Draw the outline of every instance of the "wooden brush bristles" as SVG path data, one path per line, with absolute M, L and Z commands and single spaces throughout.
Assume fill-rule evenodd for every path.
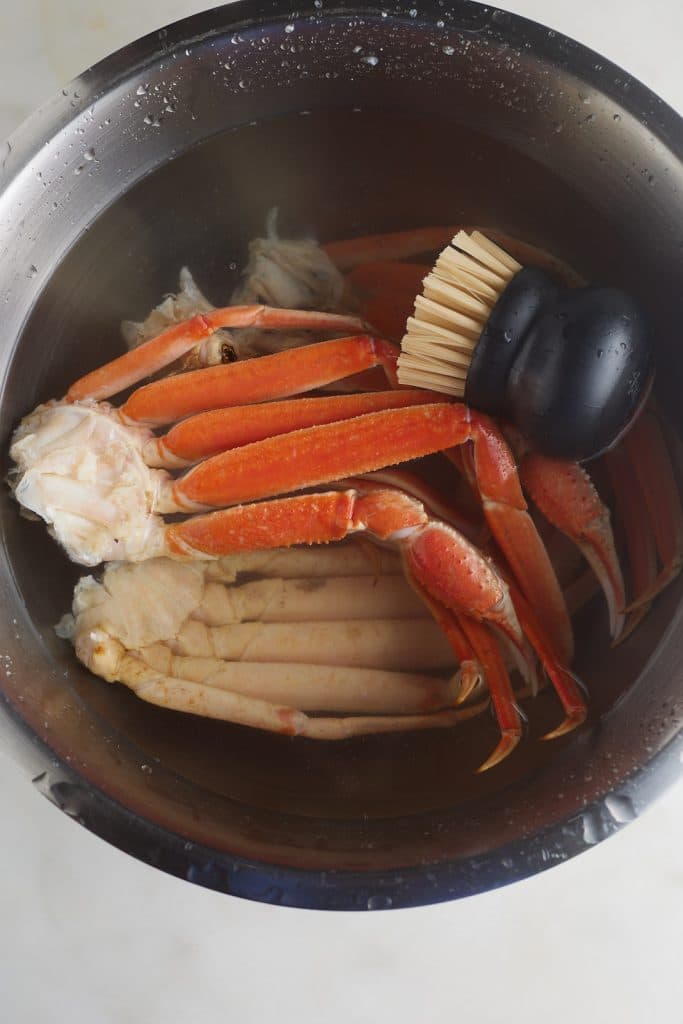
M 461 230 L 438 258 L 432 271 L 424 280 L 423 295 L 416 297 L 414 315 L 408 319 L 398 364 L 398 379 L 400 384 L 429 389 L 463 398 L 473 351 L 495 304 L 512 277 L 523 268 L 509 254 L 477 230 L 470 235 Z

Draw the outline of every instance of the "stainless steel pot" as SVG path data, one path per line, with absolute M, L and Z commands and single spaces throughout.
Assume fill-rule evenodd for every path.
M 313 232 L 321 239 L 414 226 L 462 221 L 491 226 L 550 250 L 588 278 L 630 287 L 648 305 L 656 323 L 659 398 L 675 429 L 681 430 L 680 284 L 683 262 L 683 125 L 675 113 L 620 69 L 577 44 L 526 20 L 463 0 L 380 7 L 348 3 L 306 5 L 294 15 L 278 0 L 246 0 L 178 23 L 129 46 L 82 75 L 0 147 L 0 308 L 3 314 L 1 432 L 3 452 L 15 422 L 40 400 L 63 393 L 69 380 L 119 349 L 118 321 L 141 316 L 176 284 L 178 268 L 187 262 L 216 303 L 229 296 L 249 239 L 262 231 L 266 211 L 277 204 L 283 233 Z M 672 586 L 628 643 L 610 650 L 603 607 L 597 601 L 580 621 L 578 671 L 591 688 L 591 719 L 583 730 L 551 745 L 538 739 L 560 712 L 549 694 L 534 702 L 528 738 L 503 767 L 479 777 L 472 770 L 494 743 L 496 725 L 486 719 L 452 732 L 376 737 L 330 745 L 271 736 L 149 708 L 123 689 L 91 678 L 52 629 L 69 604 L 76 572 L 39 525 L 21 520 L 5 489 L 1 501 L 0 733 L 42 793 L 88 828 L 148 863 L 212 888 L 268 902 L 310 907 L 369 909 L 426 903 L 478 892 L 547 868 L 615 832 L 680 772 L 683 697 L 681 585 Z

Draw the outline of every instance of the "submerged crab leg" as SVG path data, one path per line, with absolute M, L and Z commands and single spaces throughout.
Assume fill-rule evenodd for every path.
M 418 598 L 400 576 L 379 575 L 370 585 L 360 586 L 358 577 L 339 576 L 326 579 L 317 579 L 308 577 L 284 579 L 276 577 L 248 581 L 227 588 L 216 581 L 207 583 L 201 605 L 195 614 L 195 618 L 210 626 L 241 622 L 268 622 L 289 623 L 339 620 L 350 621 L 418 619 L 428 614 Z
M 184 623 L 173 644 L 174 653 L 202 657 L 219 657 L 230 662 L 303 663 L 375 669 L 405 670 L 413 672 L 452 669 L 455 663 L 452 648 L 434 623 L 428 618 L 423 618 L 308 621 L 298 623 L 254 621 L 213 625 L 192 619 Z
M 683 564 L 683 515 L 679 493 L 665 441 L 655 415 L 646 411 L 640 417 L 624 439 L 623 443 L 630 459 L 647 507 L 651 529 L 654 535 L 660 562 L 662 567 L 656 579 L 644 592 L 640 593 L 630 607 L 635 608 L 652 599 L 678 575 Z
M 74 401 L 90 398 L 98 400 L 110 397 L 131 386 L 176 361 L 205 338 L 222 328 L 259 327 L 265 329 L 284 329 L 291 328 L 334 331 L 340 333 L 365 330 L 363 322 L 356 317 L 334 314 L 270 308 L 265 306 L 236 306 L 217 309 L 207 313 L 199 314 L 189 320 L 174 326 L 83 377 L 72 385 L 67 393 L 67 400 Z
M 519 460 L 519 472 L 522 483 L 543 515 L 578 546 L 600 581 L 609 609 L 611 636 L 616 640 L 620 635 L 624 622 L 625 594 L 623 579 L 614 544 L 609 511 L 601 500 L 586 471 L 576 463 L 550 458 L 534 453 L 528 453 Z
M 455 706 L 460 691 L 459 672 L 448 680 L 409 672 L 301 663 L 239 663 L 213 658 L 176 655 L 163 643 L 132 652 L 152 668 L 168 676 L 216 687 L 278 704 L 292 706 L 302 711 L 365 714 L 404 714 L 429 712 Z
M 407 320 L 414 313 L 415 297 L 422 292 L 423 281 L 432 268 L 428 265 L 379 261 L 359 266 L 347 276 L 348 282 L 361 297 L 364 317 L 382 336 L 399 342 L 405 333 Z
M 587 715 L 587 708 L 578 678 L 563 665 L 544 634 L 534 611 L 516 586 L 511 582 L 510 591 L 514 607 L 525 634 L 529 639 L 541 662 L 565 711 L 566 717 L 560 725 L 542 738 L 553 739 L 571 731 L 583 723 Z
M 632 463 L 623 445 L 619 445 L 605 455 L 603 461 L 614 496 L 616 516 L 624 531 L 628 560 L 631 598 L 639 604 L 628 616 L 626 624 L 619 638 L 619 643 L 628 637 L 647 613 L 651 605 L 651 600 L 640 601 L 640 595 L 649 593 L 657 581 L 657 551 L 653 533 L 650 527 L 647 506 Z
M 344 272 L 362 264 L 387 260 L 400 260 L 424 253 L 431 253 L 442 249 L 449 244 L 459 228 L 455 226 L 437 226 L 366 236 L 327 243 L 322 247 L 335 265 Z
M 152 467 L 183 468 L 220 452 L 306 427 L 341 421 L 373 411 L 437 402 L 433 393 L 416 389 L 366 393 L 314 398 L 300 398 L 215 409 L 189 417 L 173 427 L 164 436 L 151 438 L 144 446 L 143 453 L 146 463 Z
M 297 735 L 314 739 L 340 740 L 368 734 L 453 726 L 480 713 L 482 705 L 421 714 L 375 715 L 352 715 L 345 717 L 326 717 L 313 718 L 298 709 L 226 690 L 224 680 L 218 680 L 216 686 L 167 675 L 152 668 L 139 658 L 126 652 L 120 643 L 99 632 L 90 652 L 79 652 L 79 657 L 94 672 L 109 681 L 121 681 L 142 699 L 162 707 L 257 728 L 286 735 Z
M 483 773 L 499 763 L 511 753 L 520 741 L 522 734 L 522 720 L 517 707 L 513 690 L 495 638 L 492 633 L 464 614 L 460 620 L 467 637 L 482 664 L 485 666 L 486 679 L 494 710 L 501 734 L 500 740 L 493 752 L 478 769 L 478 773 Z
M 399 350 L 389 343 L 367 335 L 356 336 L 314 344 L 259 358 L 206 368 L 162 379 L 138 388 L 119 411 L 124 421 L 160 426 L 208 410 L 287 397 L 314 389 L 372 367 L 381 366 L 392 384 L 396 386 L 396 364 Z

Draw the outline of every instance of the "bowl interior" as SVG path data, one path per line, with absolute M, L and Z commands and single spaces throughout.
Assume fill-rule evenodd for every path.
M 363 65 L 360 82 L 349 83 L 353 32 L 342 61 L 332 19 L 318 22 L 320 52 L 331 60 L 338 78 L 321 100 L 301 73 L 292 96 L 278 94 L 279 58 L 271 44 L 259 50 L 265 82 L 253 103 L 264 112 L 254 120 L 232 100 L 222 125 L 185 145 L 171 145 L 171 113 L 156 128 L 165 151 L 144 174 L 130 175 L 107 208 L 84 209 L 79 180 L 126 170 L 113 143 L 69 181 L 70 198 L 54 184 L 63 251 L 40 256 L 40 287 L 20 298 L 26 315 L 2 391 L 4 442 L 21 415 L 45 398 L 61 394 L 74 377 L 121 350 L 120 320 L 142 319 L 164 294 L 176 290 L 179 268 L 189 266 L 203 291 L 218 305 L 228 301 L 251 240 L 263 232 L 267 211 L 277 206 L 281 234 L 329 239 L 430 224 L 465 223 L 501 231 L 552 252 L 588 279 L 635 290 L 653 313 L 659 366 L 658 398 L 674 431 L 681 421 L 672 382 L 681 372 L 679 293 L 670 285 L 682 271 L 679 161 L 593 80 L 578 80 L 537 47 L 532 57 L 511 48 L 520 26 L 500 21 L 475 32 L 454 26 L 445 45 L 436 27 L 369 19 L 363 54 L 384 46 L 384 66 Z M 576 815 L 588 800 L 613 788 L 678 728 L 680 665 L 673 624 L 679 612 L 681 585 L 668 589 L 633 636 L 611 650 L 602 600 L 596 600 L 577 618 L 577 671 L 590 690 L 590 720 L 581 732 L 549 744 L 539 739 L 561 716 L 555 697 L 546 693 L 527 705 L 529 735 L 504 765 L 480 777 L 474 770 L 496 742 L 495 724 L 488 715 L 452 731 L 377 737 L 330 744 L 284 738 L 159 710 L 87 674 L 52 628 L 69 605 L 77 573 L 38 524 L 21 520 L 6 494 L 1 498 L 7 578 L 23 638 L 16 672 L 2 683 L 19 716 L 83 777 L 150 822 L 213 849 L 306 868 L 390 869 L 478 856 Z M 220 35 L 195 46 L 173 95 L 193 95 L 193 118 L 214 112 L 216 83 L 206 79 L 218 58 L 239 48 Z M 128 117 L 150 116 L 157 61 L 125 84 L 142 102 Z M 425 54 L 436 54 L 445 71 L 438 97 L 424 92 Z M 407 105 L 405 79 L 413 61 L 419 96 Z M 77 206 L 84 229 L 69 235 L 68 202 Z M 255 34 L 279 40 L 290 36 L 280 24 Z M 527 98 L 543 86 L 553 99 L 531 104 Z M 310 67 L 310 51 L 301 45 L 301 64 Z

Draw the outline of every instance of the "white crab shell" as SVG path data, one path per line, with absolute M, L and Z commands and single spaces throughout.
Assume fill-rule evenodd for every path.
M 154 512 L 159 490 L 169 474 L 148 467 L 142 459 L 142 445 L 152 435 L 148 428 L 123 425 L 115 409 L 106 404 L 85 401 L 80 403 L 52 402 L 40 406 L 22 421 L 14 434 L 10 454 L 16 465 L 11 476 L 14 496 L 24 508 L 39 516 L 73 561 L 90 567 L 111 560 L 136 561 L 160 553 L 162 548 L 163 523 Z

